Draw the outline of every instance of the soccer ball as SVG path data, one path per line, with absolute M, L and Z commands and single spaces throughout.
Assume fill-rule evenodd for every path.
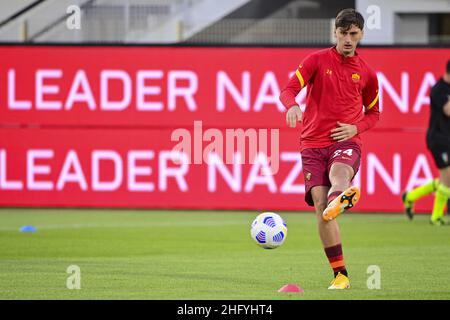
M 251 226 L 251 236 L 256 243 L 261 247 L 267 249 L 273 249 L 278 247 L 282 245 L 286 239 L 287 233 L 287 226 L 285 222 L 278 214 L 271 212 L 262 213 L 256 217 Z

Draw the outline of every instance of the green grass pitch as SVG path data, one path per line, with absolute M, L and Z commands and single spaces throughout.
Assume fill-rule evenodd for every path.
M 352 288 L 345 291 L 327 291 L 332 274 L 319 240 L 315 218 L 312 213 L 279 212 L 288 224 L 288 235 L 284 246 L 274 250 L 265 250 L 258 247 L 250 237 L 250 224 L 258 212 L 190 211 L 78 210 L 62 209 L 0 209 L 0 299 L 163 299 L 188 300 L 211 299 L 253 300 L 280 299 L 290 300 L 317 299 L 450 299 L 450 227 L 433 227 L 428 224 L 429 215 L 419 215 L 411 223 L 401 214 L 343 214 L 339 219 L 343 240 L 345 260 L 349 271 Z M 78 265 L 81 271 L 81 290 L 69 290 L 66 286 L 69 265 Z M 369 290 L 367 286 L 369 275 L 366 268 L 376 264 L 381 270 L 381 288 Z M 301 294 L 277 293 L 278 289 L 286 283 L 296 283 L 306 290 Z M 35 233 L 20 233 L 19 228 L 24 225 L 35 225 L 39 230 Z

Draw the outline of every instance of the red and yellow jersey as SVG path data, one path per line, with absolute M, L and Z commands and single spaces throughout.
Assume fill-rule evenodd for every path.
M 328 146 L 336 142 L 330 137 L 332 129 L 338 127 L 337 122 L 356 125 L 359 133 L 351 139 L 361 145 L 361 139 L 359 134 L 374 126 L 379 119 L 378 82 L 376 74 L 357 53 L 352 57 L 345 57 L 337 52 L 336 47 L 315 52 L 305 58 L 289 81 L 287 85 L 281 92 L 280 99 L 286 108 L 296 105 L 295 99 L 301 89 L 307 86 L 306 108 L 303 117 L 301 129 L 301 150 L 308 148 L 320 148 Z

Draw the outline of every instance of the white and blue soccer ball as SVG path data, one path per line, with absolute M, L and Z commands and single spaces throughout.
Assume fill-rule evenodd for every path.
M 251 226 L 251 236 L 256 243 L 261 247 L 267 249 L 273 249 L 278 247 L 282 245 L 286 239 L 287 233 L 287 226 L 284 220 L 278 214 L 271 212 L 264 212 L 257 216 L 253 222 Z

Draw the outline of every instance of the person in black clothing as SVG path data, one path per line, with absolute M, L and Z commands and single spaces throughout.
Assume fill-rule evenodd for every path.
M 443 220 L 445 205 L 450 206 L 450 130 L 450 60 L 448 60 L 445 75 L 432 87 L 430 97 L 431 114 L 426 139 L 428 148 L 432 155 L 436 165 L 439 170 L 440 177 L 424 185 L 404 193 L 402 198 L 407 216 L 411 219 L 413 218 L 413 212 L 414 202 L 426 195 L 435 192 L 435 197 L 433 209 L 430 222 L 434 225 L 442 225 L 446 222 Z M 450 213 L 450 207 L 447 211 Z

